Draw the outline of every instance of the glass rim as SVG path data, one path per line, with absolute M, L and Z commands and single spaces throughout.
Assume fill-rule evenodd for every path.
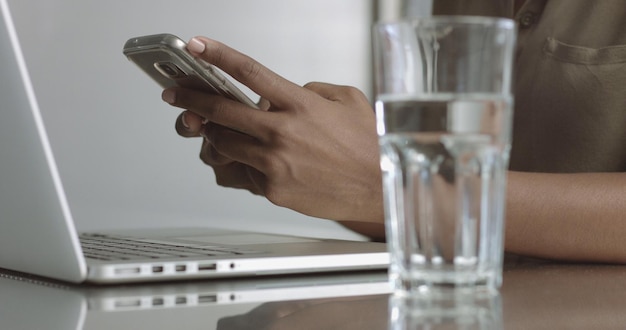
M 516 21 L 510 18 L 487 16 L 455 15 L 433 15 L 433 16 L 409 18 L 406 18 L 394 20 L 380 21 L 374 24 L 377 27 L 388 27 L 408 24 L 412 26 L 418 26 L 432 24 L 442 24 L 477 25 L 492 26 L 496 27 L 514 29 L 516 26 Z

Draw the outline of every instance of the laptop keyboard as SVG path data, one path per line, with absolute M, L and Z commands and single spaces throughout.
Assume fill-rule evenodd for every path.
M 246 250 L 237 248 L 221 246 L 187 246 L 163 243 L 149 242 L 140 241 L 126 238 L 98 235 L 81 235 L 80 240 L 85 258 L 107 261 L 147 259 L 196 258 L 261 253 L 258 251 Z

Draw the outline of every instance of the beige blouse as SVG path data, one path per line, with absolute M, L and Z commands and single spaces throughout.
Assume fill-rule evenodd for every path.
M 607 172 L 626 171 L 626 0 L 528 0 L 514 16 L 519 26 L 518 47 L 515 68 L 515 111 L 511 170 L 547 172 Z M 502 3 L 502 0 L 436 0 L 435 14 L 502 15 L 502 8 L 495 10 L 491 3 Z M 503 10 L 510 10 L 508 15 L 513 16 L 512 4 Z

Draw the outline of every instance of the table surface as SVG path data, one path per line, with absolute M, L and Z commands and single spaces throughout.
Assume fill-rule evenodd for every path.
M 498 294 L 486 296 L 459 296 L 439 300 L 399 299 L 390 295 L 385 272 L 378 272 L 279 277 L 248 279 L 99 287 L 70 285 L 33 278 L 25 278 L 5 270 L 0 277 L 0 329 L 244 329 L 626 329 L 626 267 L 617 265 L 572 264 L 547 262 L 520 258 L 510 258 L 505 266 L 503 286 Z

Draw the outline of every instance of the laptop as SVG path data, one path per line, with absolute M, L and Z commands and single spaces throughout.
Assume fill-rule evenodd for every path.
M 30 277 L 0 270 L 0 322 L 2 329 L 49 329 L 53 330 L 86 329 L 228 329 L 239 328 L 254 329 L 262 327 L 262 322 L 271 322 L 273 317 L 282 318 L 287 310 L 296 309 L 302 313 L 306 312 L 307 307 L 314 309 L 325 302 L 331 303 L 336 307 L 341 304 L 350 304 L 351 298 L 360 301 L 374 299 L 381 300 L 380 310 L 385 311 L 390 289 L 385 272 L 359 272 L 347 275 L 332 274 L 270 277 L 221 280 L 160 283 L 156 285 L 105 286 L 73 285 Z M 363 310 L 358 303 L 354 308 L 357 313 Z M 355 317 L 346 312 L 345 318 L 350 319 Z M 348 305 L 341 305 L 345 309 Z
M 36 97 L 6 0 L 0 0 L 1 17 L 0 26 L 0 170 L 0 267 L 70 282 L 117 283 L 300 273 L 386 269 L 390 258 L 383 243 L 331 240 L 218 229 L 202 228 L 96 233 L 77 233 L 71 210 L 71 201 L 66 198 Z

